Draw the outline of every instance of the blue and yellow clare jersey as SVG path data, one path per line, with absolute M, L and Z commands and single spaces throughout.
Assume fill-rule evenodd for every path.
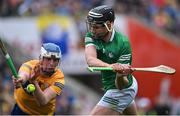
M 97 53 L 97 58 L 103 61 L 104 62 L 111 64 L 116 63 L 127 64 L 131 65 L 132 59 L 132 52 L 129 39 L 124 35 L 118 32 L 113 29 L 111 37 L 109 41 L 107 42 L 105 42 L 101 39 L 96 38 L 96 39 L 93 38 L 92 33 L 88 32 L 86 33 L 85 40 L 85 46 L 95 45 Z M 101 74 L 103 87 L 105 91 L 111 89 L 116 89 L 115 82 L 116 76 L 116 72 L 112 71 L 101 71 Z M 128 76 L 129 84 L 124 88 L 128 88 L 131 84 L 132 86 L 132 76 L 130 73 Z
M 28 114 L 42 114 L 47 115 L 52 114 L 50 115 L 54 114 L 55 110 L 55 106 L 56 98 L 51 99 L 47 104 L 43 106 L 39 106 L 37 103 L 35 98 L 31 95 L 25 92 L 25 91 L 22 87 L 15 90 L 14 95 L 16 101 L 18 105 L 21 109 L 23 111 Z M 49 87 L 59 96 L 63 88 L 65 83 L 64 76 L 60 69 L 56 69 L 54 74 L 49 77 L 45 76 L 46 75 L 41 75 L 36 78 L 37 81 L 41 89 L 44 90 Z M 29 74 L 30 74 L 31 70 L 34 68 L 37 63 L 39 63 L 39 60 L 31 60 L 23 64 L 22 65 L 19 70 L 19 71 L 23 71 Z

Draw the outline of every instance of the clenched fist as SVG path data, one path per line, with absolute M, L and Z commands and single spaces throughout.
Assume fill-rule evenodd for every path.
M 134 71 L 131 69 L 131 66 L 127 64 L 113 63 L 115 64 L 111 64 L 111 66 L 115 72 L 117 72 L 121 74 L 126 75 L 130 74 Z
M 23 83 L 23 78 L 19 77 L 18 78 L 18 79 L 13 76 L 12 75 L 12 79 L 14 84 L 14 88 L 16 88 L 16 89 L 21 87 L 21 83 Z

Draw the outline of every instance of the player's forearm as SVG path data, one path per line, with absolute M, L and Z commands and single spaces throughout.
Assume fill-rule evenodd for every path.
M 27 73 L 22 71 L 19 71 L 18 74 L 19 79 L 21 79 L 23 84 L 24 83 L 29 79 L 29 77 L 30 74 Z
M 43 92 L 39 86 L 37 82 L 32 83 L 34 84 L 36 89 L 34 93 L 34 97 L 36 98 L 37 103 L 41 106 L 45 105 L 49 102 L 48 101 L 46 97 Z
M 116 87 L 121 90 L 122 89 L 128 85 L 129 81 L 130 80 L 128 80 L 126 75 L 123 75 L 119 73 L 118 72 L 116 76 L 115 83 Z
M 90 66 L 94 66 L 107 67 L 111 65 L 109 64 L 104 62 L 94 57 L 88 57 L 90 58 L 86 58 L 87 64 Z

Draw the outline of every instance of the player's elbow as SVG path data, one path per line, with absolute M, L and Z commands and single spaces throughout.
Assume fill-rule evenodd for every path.
M 89 57 L 91 58 L 86 58 L 86 59 L 88 66 L 93 66 L 93 62 L 94 62 L 93 58 Z
M 44 106 L 49 102 L 47 98 L 44 97 L 40 99 L 35 100 L 37 101 L 39 106 Z
M 39 101 L 39 106 L 44 106 L 49 102 L 45 100 L 40 102 Z

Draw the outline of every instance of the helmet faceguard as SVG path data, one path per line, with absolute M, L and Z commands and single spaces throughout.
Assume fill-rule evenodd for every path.
M 44 58 L 49 58 L 55 60 L 59 61 L 58 62 L 57 67 L 60 63 L 61 56 L 61 52 L 60 47 L 53 43 L 47 43 L 43 44 L 41 48 L 40 59 L 42 63 L 41 62 L 42 71 L 44 74 L 49 75 L 53 74 L 56 66 L 55 67 L 53 66 L 50 66 L 50 64 L 44 64 L 43 62 Z M 54 67 L 53 70 L 52 67 Z

